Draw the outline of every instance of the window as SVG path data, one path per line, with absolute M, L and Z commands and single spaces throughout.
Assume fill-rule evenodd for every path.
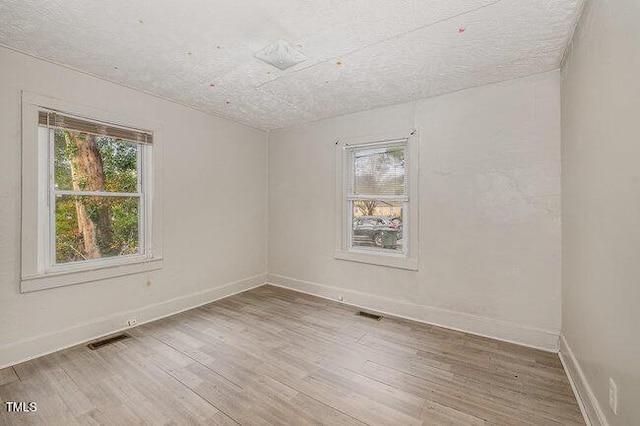
M 111 258 L 146 255 L 145 203 L 146 185 L 144 176 L 153 136 L 146 132 L 116 128 L 55 112 L 40 110 L 39 115 L 39 144 L 44 147 L 51 171 L 48 175 L 49 200 L 47 213 L 50 230 L 46 262 L 46 269 L 52 270 L 62 266 Z
M 156 132 L 115 124 L 79 113 L 64 112 L 49 105 L 57 101 L 23 93 L 23 240 L 22 291 L 31 291 L 159 269 L 159 252 L 152 250 L 152 230 L 158 228 L 152 223 L 153 155 Z
M 340 199 L 336 201 L 339 208 L 336 215 L 338 225 L 336 258 L 408 269 L 417 269 L 417 245 L 411 242 L 417 240 L 417 183 L 415 178 L 417 166 L 417 151 L 414 132 L 406 137 L 393 139 L 361 140 L 345 141 L 338 143 L 338 192 Z

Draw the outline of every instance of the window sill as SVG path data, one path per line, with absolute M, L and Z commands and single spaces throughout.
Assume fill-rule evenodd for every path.
M 385 255 L 380 255 L 339 250 L 334 253 L 334 259 L 336 259 L 357 262 L 375 265 L 395 268 L 416 271 L 418 270 L 418 263 L 417 259 L 408 258 Z
M 21 281 L 21 293 L 32 292 L 47 289 L 113 278 L 123 276 L 137 274 L 161 269 L 163 265 L 163 258 L 154 258 L 134 262 L 106 265 L 97 266 L 90 269 L 71 269 L 63 271 L 58 271 L 27 277 L 23 277 Z

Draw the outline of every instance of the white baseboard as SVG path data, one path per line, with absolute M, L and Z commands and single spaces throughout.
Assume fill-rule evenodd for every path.
M 205 290 L 129 311 L 120 312 L 99 318 L 90 322 L 66 328 L 55 332 L 29 338 L 0 347 L 0 368 L 11 366 L 35 358 L 130 328 L 122 325 L 127 323 L 127 319 L 135 315 L 138 319 L 140 325 L 179 313 L 266 284 L 267 274 L 263 274 L 229 283 L 222 286 Z
M 273 274 L 268 274 L 268 283 L 277 286 L 317 296 L 336 301 L 340 301 L 340 296 L 344 297 L 344 303 L 398 317 L 439 326 L 446 328 L 526 346 L 551 352 L 557 352 L 559 332 L 529 327 L 513 323 L 430 306 L 416 304 L 408 301 L 398 300 L 325 285 Z
M 560 350 L 559 355 L 583 415 L 588 426 L 608 426 L 609 424 L 599 403 L 586 378 L 585 374 L 573 353 L 564 335 L 560 335 Z

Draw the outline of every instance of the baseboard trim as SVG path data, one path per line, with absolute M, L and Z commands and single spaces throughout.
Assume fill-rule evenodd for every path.
M 369 309 L 385 314 L 490 338 L 546 351 L 558 353 L 558 346 L 559 332 L 523 326 L 518 324 L 425 305 L 420 305 L 407 301 L 397 300 L 307 281 L 296 279 L 275 274 L 268 274 L 267 280 L 269 284 L 343 303 L 365 309 Z
M 164 301 L 137 309 L 117 313 L 102 317 L 90 322 L 66 328 L 55 332 L 29 338 L 0 347 L 0 369 L 17 364 L 74 346 L 130 328 L 122 325 L 133 315 L 137 316 L 140 325 L 173 315 L 264 285 L 267 280 L 267 274 L 262 274 L 225 284 L 221 286 Z
M 589 426 L 610 426 L 600 405 L 587 380 L 584 372 L 573 353 L 564 335 L 560 335 L 560 347 L 559 356 L 575 395 L 586 423 Z

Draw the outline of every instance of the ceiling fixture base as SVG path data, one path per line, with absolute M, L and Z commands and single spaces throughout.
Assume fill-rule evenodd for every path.
M 253 55 L 260 60 L 281 70 L 285 70 L 307 60 L 307 57 L 302 53 L 291 46 L 287 41 L 280 40 L 267 46 Z

